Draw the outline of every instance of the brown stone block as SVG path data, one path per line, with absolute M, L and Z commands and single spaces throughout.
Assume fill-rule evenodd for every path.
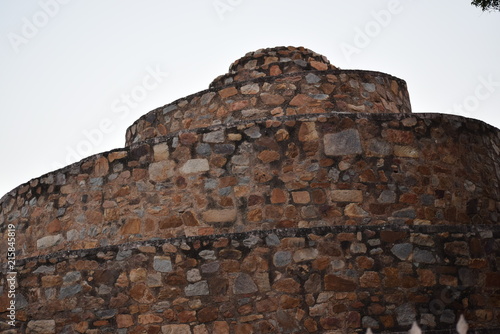
M 380 318 L 380 320 L 384 328 L 389 329 L 394 327 L 395 326 L 395 322 L 393 316 L 389 315 L 381 315 Z
M 238 310 L 237 310 L 240 315 L 247 315 L 253 312 L 253 307 L 251 303 L 250 303 L 243 305 L 238 308 Z
M 400 200 L 398 200 L 402 203 L 412 204 L 416 204 L 418 202 L 418 198 L 416 194 L 407 193 L 400 195 Z
M 264 150 L 258 154 L 258 158 L 263 162 L 265 163 L 269 163 L 275 161 L 280 160 L 281 157 L 279 153 L 273 150 Z
M 331 194 L 331 198 L 333 201 L 340 202 L 358 202 L 358 203 L 363 201 L 363 194 L 361 190 L 333 190 Z
M 373 203 L 369 206 L 371 214 L 380 215 L 385 215 L 387 211 L 387 209 L 389 205 L 385 204 L 381 204 Z
M 326 291 L 332 290 L 342 292 L 356 291 L 357 286 L 356 282 L 346 279 L 340 277 L 335 275 L 325 275 L 324 279 L 325 289 Z
M 109 325 L 109 321 L 107 320 L 98 320 L 94 322 L 93 321 L 93 326 L 100 327 L 107 326 Z
M 121 230 L 121 234 L 125 235 L 128 234 L 136 234 L 140 233 L 141 221 L 139 218 L 131 218 L 133 219 L 129 219 L 122 228 Z
M 311 192 L 312 201 L 316 204 L 324 204 L 326 201 L 326 196 L 325 192 L 321 189 L 313 189 Z
M 57 218 L 53 220 L 48 224 L 46 229 L 49 234 L 60 232 L 62 228 L 61 222 L 57 219 Z
M 381 231 L 380 233 L 380 237 L 382 241 L 390 243 L 394 243 L 394 242 L 405 239 L 408 237 L 408 233 L 403 231 Z
M 250 195 L 248 199 L 248 206 L 251 206 L 263 204 L 265 201 L 263 197 L 258 195 Z
M 370 271 L 366 271 L 360 278 L 360 285 L 361 287 L 370 288 L 381 288 L 381 281 L 378 272 Z
M 362 269 L 371 269 L 374 265 L 375 261 L 371 258 L 364 256 L 360 256 L 356 258 L 356 262 L 359 268 Z
M 272 321 L 263 320 L 258 322 L 254 325 L 255 330 L 256 328 L 257 333 L 276 333 L 277 331 L 277 329 L 273 323 L 270 322 Z
M 334 317 L 321 317 L 320 320 L 320 324 L 322 328 L 327 330 L 332 329 L 340 329 L 342 326 L 342 320 L 338 318 Z
M 274 106 L 280 105 L 284 103 L 285 102 L 285 98 L 283 96 L 275 94 L 263 93 L 260 96 L 261 99 L 264 104 Z
M 262 211 L 259 207 L 258 209 L 254 209 L 249 211 L 247 214 L 247 221 L 253 222 L 257 222 L 262 220 L 263 218 Z
M 382 135 L 390 142 L 402 144 L 412 144 L 414 140 L 414 137 L 413 132 L 409 131 L 398 130 L 392 129 L 388 129 L 384 131 L 383 131 Z
M 140 303 L 151 303 L 154 301 L 154 297 L 151 291 L 145 284 L 142 283 L 134 285 L 130 290 L 129 293 L 132 298 Z
M 331 259 L 329 256 L 320 256 L 312 262 L 312 268 L 316 270 L 320 270 L 321 271 L 326 269 L 330 265 Z
M 153 314 L 142 314 L 138 316 L 138 322 L 141 324 L 162 323 L 164 319 L 161 317 L 157 315 Z
M 235 209 L 224 209 L 220 210 L 210 210 L 203 212 L 202 216 L 203 216 L 204 221 L 208 223 L 221 223 L 232 222 L 236 220 L 237 212 Z
M 240 269 L 240 262 L 236 260 L 225 260 L 221 262 L 221 267 L 222 271 L 229 272 L 238 272 Z
M 260 313 L 267 313 L 276 311 L 278 308 L 278 303 L 276 299 L 277 298 L 271 297 L 270 298 L 264 299 L 256 302 L 256 311 Z
M 217 320 L 218 316 L 218 309 L 215 307 L 207 307 L 198 311 L 197 314 L 198 321 L 203 323 Z
M 284 309 L 289 309 L 294 308 L 299 306 L 301 302 L 301 299 L 299 298 L 288 295 L 283 295 L 280 297 L 280 301 L 279 303 L 281 308 Z
M 229 105 L 229 111 L 232 112 L 242 110 L 246 108 L 250 105 L 250 101 L 248 100 L 239 100 L 241 101 L 236 101 L 230 104 Z
M 291 278 L 286 278 L 278 281 L 273 284 L 272 288 L 277 291 L 287 293 L 291 293 L 291 294 L 295 293 L 299 293 L 300 289 L 300 283 Z
M 218 92 L 219 96 L 224 99 L 225 98 L 238 94 L 238 90 L 234 87 L 229 87 L 224 89 L 223 89 Z
M 486 288 L 500 288 L 500 273 L 498 272 L 491 272 L 486 274 L 485 285 Z
M 433 271 L 429 269 L 417 269 L 417 272 L 419 276 L 419 284 L 422 286 L 428 286 L 426 287 L 434 286 L 436 283 L 436 279 L 435 275 Z
M 60 286 L 62 283 L 62 277 L 61 277 L 57 275 L 48 275 L 46 276 L 42 276 L 41 280 L 42 286 L 42 287 L 46 288 L 49 287 L 53 287 Z
M 385 277 L 383 281 L 385 287 L 400 287 L 402 282 L 401 282 L 399 274 L 399 270 L 397 268 L 389 267 L 383 269 L 383 274 L 384 272 Z
M 287 200 L 287 193 L 281 189 L 279 188 L 274 188 L 271 193 L 271 197 L 270 199 L 272 204 L 285 203 Z
M 196 315 L 196 311 L 188 310 L 183 310 L 185 311 L 178 312 L 177 315 L 177 320 L 182 323 L 186 323 L 193 322 L 197 320 Z
M 105 157 L 101 157 L 95 161 L 94 170 L 94 176 L 97 177 L 106 176 L 108 173 L 109 169 L 109 165 L 108 161 Z
M 316 124 L 313 122 L 303 122 L 300 127 L 298 135 L 299 141 L 304 142 L 309 142 L 316 141 L 319 139 L 319 135 L 316 129 Z
M 474 237 L 469 240 L 469 244 L 470 256 L 474 258 L 477 258 L 482 257 L 483 253 L 483 248 L 481 243 L 481 239 L 477 238 Z
M 280 219 L 283 217 L 284 211 L 282 207 L 277 205 L 266 205 L 265 210 L 265 215 L 267 219 Z
M 298 204 L 306 204 L 310 202 L 310 196 L 309 192 L 305 191 L 295 191 L 297 192 L 292 192 L 292 197 L 294 202 Z
M 245 324 L 239 324 L 239 323 L 234 325 L 234 333 L 237 334 L 252 334 L 254 333 L 252 325 L 244 323 Z
M 379 315 L 383 314 L 386 310 L 386 307 L 378 303 L 371 303 L 368 308 L 370 316 L 371 315 Z

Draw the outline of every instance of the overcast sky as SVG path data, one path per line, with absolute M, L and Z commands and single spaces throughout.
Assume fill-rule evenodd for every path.
M 90 155 L 124 146 L 126 128 L 142 115 L 153 109 L 185 96 L 205 89 L 216 76 L 226 73 L 230 63 L 250 51 L 273 46 L 303 46 L 326 56 L 332 64 L 343 69 L 361 69 L 385 72 L 406 80 L 414 112 L 434 112 L 451 113 L 479 119 L 500 128 L 500 45 L 497 34 L 500 30 L 500 13 L 484 13 L 470 4 L 470 0 L 308 0 L 198 0 L 180 1 L 158 0 L 22 0 L 0 0 L 0 197 L 15 187 L 41 175 Z

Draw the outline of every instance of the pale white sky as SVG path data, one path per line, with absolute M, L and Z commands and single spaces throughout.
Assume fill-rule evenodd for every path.
M 470 4 L 470 0 L 308 0 L 200 0 L 180 1 L 158 0 L 0 0 L 0 196 L 24 182 L 92 154 L 123 147 L 126 128 L 148 111 L 182 97 L 205 89 L 216 76 L 226 73 L 230 63 L 248 52 L 261 48 L 279 46 L 304 46 L 328 57 L 331 63 L 343 69 L 361 69 L 385 72 L 406 80 L 414 112 L 435 112 L 452 113 L 483 120 L 500 128 L 500 46 L 497 35 L 500 30 L 500 13 L 484 13 Z

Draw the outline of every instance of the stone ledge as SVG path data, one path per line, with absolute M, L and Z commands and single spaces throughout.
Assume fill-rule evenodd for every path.
M 24 266 L 26 263 L 43 259 L 57 259 L 57 261 L 70 258 L 81 258 L 107 251 L 121 251 L 135 249 L 142 247 L 152 246 L 157 247 L 165 244 L 180 243 L 184 241 L 191 243 L 195 241 L 214 241 L 221 238 L 228 238 L 241 241 L 253 236 L 264 237 L 273 234 L 279 237 L 302 237 L 312 234 L 323 236 L 329 233 L 354 233 L 366 231 L 376 231 L 380 232 L 384 231 L 397 232 L 420 233 L 471 233 L 490 232 L 493 234 L 492 238 L 500 238 L 500 225 L 415 225 L 411 226 L 407 225 L 389 225 L 351 226 L 326 226 L 307 228 L 286 228 L 267 230 L 255 230 L 246 232 L 236 233 L 215 234 L 200 236 L 188 236 L 164 239 L 156 238 L 147 240 L 86 249 L 62 251 L 16 260 L 16 267 Z M 0 267 L 5 267 L 8 263 L 0 262 Z

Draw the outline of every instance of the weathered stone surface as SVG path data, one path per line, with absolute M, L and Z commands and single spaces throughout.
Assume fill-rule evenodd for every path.
M 399 157 L 412 158 L 418 158 L 420 155 L 419 151 L 416 148 L 409 146 L 394 145 L 394 154 Z
M 382 73 L 336 70 L 321 56 L 298 47 L 253 52 L 234 64 L 229 74 L 216 79 L 209 90 L 185 97 L 140 118 L 127 132 L 126 148 L 103 153 L 32 180 L 11 191 L 0 200 L 0 226 L 16 225 L 17 314 L 23 326 L 36 327 L 33 321 L 53 318 L 57 332 L 198 333 L 350 332 L 370 326 L 381 331 L 406 330 L 415 318 L 429 330 L 451 329 L 458 313 L 464 313 L 476 328 L 500 327 L 496 314 L 500 301 L 496 260 L 500 139 L 497 130 L 483 123 L 447 115 L 411 114 L 405 82 Z M 7 284 L 0 288 L 0 313 L 8 307 Z M 0 241 L 0 249 L 7 249 L 7 231 Z
M 413 260 L 418 263 L 426 263 L 431 264 L 436 262 L 435 256 L 431 252 L 427 250 L 423 250 L 419 248 L 415 248 L 414 251 L 413 256 Z
M 326 291 L 331 290 L 343 292 L 353 291 L 356 289 L 357 285 L 356 283 L 350 280 L 342 278 L 338 276 L 334 275 L 325 275 L 324 279 L 325 289 Z
M 279 160 L 281 156 L 280 156 L 279 152 L 277 152 L 273 150 L 265 150 L 258 154 L 258 157 L 262 162 L 267 163 L 268 163 Z
M 358 205 L 354 203 L 352 203 L 347 205 L 344 212 L 345 214 L 346 215 L 350 217 L 356 217 L 360 218 L 369 216 L 368 212 L 363 209 Z
M 57 234 L 57 235 L 46 236 L 37 240 L 37 248 L 39 249 L 43 249 L 51 247 L 56 245 L 63 241 L 63 238 L 61 234 Z
M 358 131 L 354 129 L 349 129 L 337 133 L 324 135 L 324 150 L 326 155 L 333 156 L 338 156 L 347 155 L 358 154 L 362 153 L 362 149 L 360 137 Z
M 305 249 L 301 249 L 294 252 L 293 257 L 294 262 L 300 262 L 307 261 L 315 259 L 318 255 L 318 250 L 314 248 L 307 248 Z
M 394 245 L 391 249 L 391 252 L 401 260 L 407 260 L 413 250 L 413 245 L 409 243 L 406 243 L 402 244 L 398 244 Z
M 225 134 L 224 130 L 218 130 L 216 131 L 215 131 L 203 134 L 203 141 L 207 143 L 223 143 L 225 139 Z
M 189 325 L 164 325 L 161 327 L 162 333 L 163 334 L 192 334 L 191 330 Z
M 180 169 L 181 173 L 186 174 L 205 172 L 210 170 L 210 166 L 208 160 L 206 159 L 191 159 L 186 162 Z
M 172 263 L 170 257 L 156 256 L 155 255 L 153 265 L 153 269 L 160 272 L 171 272 L 172 270 Z
M 358 202 L 358 203 L 363 201 L 363 196 L 362 191 L 358 190 L 334 190 L 332 193 L 332 200 L 338 202 Z
M 292 192 L 292 197 L 294 202 L 298 204 L 306 204 L 310 202 L 310 194 L 306 191 L 298 191 L 296 192 Z
M 232 222 L 236 220 L 237 215 L 237 211 L 233 209 L 224 209 L 222 210 L 209 210 L 203 213 L 203 220 L 208 223 L 227 222 Z
M 210 291 L 209 292 L 209 287 L 207 281 L 200 281 L 189 285 L 185 288 L 185 292 L 186 296 L 196 296 L 209 295 Z
M 166 161 L 161 161 L 156 163 L 152 163 L 149 167 L 149 175 L 151 180 L 157 182 L 162 182 L 166 180 L 174 175 L 174 171 L 173 170 L 175 166 L 175 164 L 168 160 L 164 160 Z
M 412 305 L 408 303 L 400 306 L 395 309 L 395 312 L 397 317 L 397 321 L 400 326 L 408 326 L 412 324 L 416 319 L 416 311 L 413 305 Z
M 256 285 L 252 279 L 249 275 L 245 273 L 240 273 L 236 278 L 234 284 L 233 293 L 238 294 L 248 294 L 253 293 L 258 291 L 258 289 Z
M 36 334 L 49 334 L 56 333 L 55 320 L 33 320 L 28 322 L 27 328 L 27 332 L 29 333 Z

